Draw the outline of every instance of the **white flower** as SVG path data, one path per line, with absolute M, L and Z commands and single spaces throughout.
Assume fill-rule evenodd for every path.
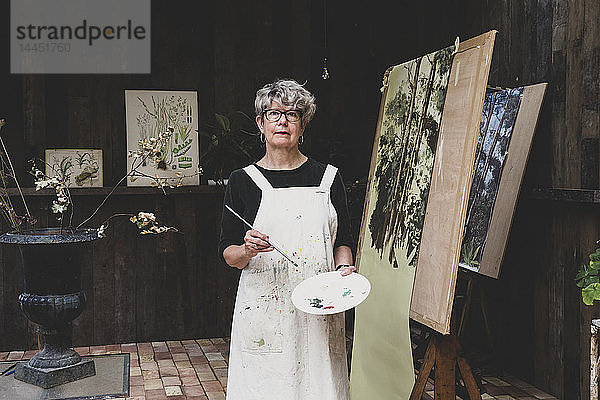
M 107 225 L 103 224 L 97 229 L 97 234 L 98 238 L 104 238 L 106 236 L 105 233 L 106 226 Z
M 60 203 L 54 200 L 51 208 L 52 208 L 53 213 L 58 214 L 56 213 L 61 213 L 61 214 L 65 212 L 68 206 L 68 204 Z
M 156 219 L 155 215 L 153 213 L 143 212 L 139 212 L 138 214 L 138 218 L 143 219 L 149 220 L 151 221 L 155 221 Z

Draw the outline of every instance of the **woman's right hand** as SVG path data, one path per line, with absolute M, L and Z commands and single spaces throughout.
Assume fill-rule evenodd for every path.
M 262 233 L 256 230 L 252 229 L 246 232 L 244 239 L 244 251 L 250 258 L 255 257 L 258 253 L 271 251 L 274 249 L 268 242 L 269 238 L 268 235 Z

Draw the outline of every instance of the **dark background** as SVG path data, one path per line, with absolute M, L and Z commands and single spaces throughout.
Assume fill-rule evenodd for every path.
M 492 328 L 492 349 L 476 306 L 463 335 L 472 350 L 492 357 L 493 364 L 561 398 L 588 398 L 590 318 L 598 315 L 598 307 L 585 307 L 572 278 L 600 237 L 598 210 L 599 168 L 600 3 L 596 0 L 538 0 L 319 1 L 152 1 L 152 73 L 148 75 L 9 75 L 9 0 L 0 1 L 0 44 L 4 50 L 0 60 L 0 113 L 10 123 L 2 133 L 24 186 L 31 186 L 26 159 L 43 156 L 43 149 L 69 147 L 100 148 L 104 150 L 105 187 L 115 184 L 126 171 L 124 89 L 197 89 L 201 125 L 214 124 L 213 113 L 252 112 L 255 90 L 278 77 L 290 77 L 306 84 L 318 100 L 317 114 L 308 129 L 303 151 L 319 160 L 337 165 L 348 183 L 367 177 L 381 94 L 381 79 L 386 68 L 452 44 L 457 36 L 464 40 L 494 28 L 498 31 L 489 80 L 491 86 L 511 87 L 542 82 L 549 83 L 499 281 L 479 278 Z M 216 253 L 223 191 L 216 187 L 203 187 L 171 191 L 167 198 L 151 190 L 123 188 L 111 199 L 91 227 L 115 211 L 155 210 L 162 220 L 181 229 L 186 234 L 139 238 L 129 223 L 116 221 L 109 227 L 107 240 L 94 244 L 88 253 L 84 276 L 89 299 L 87 311 L 75 322 L 74 339 L 76 345 L 222 336 L 228 335 L 238 273 L 223 265 Z M 16 249 L 3 246 L 0 250 L 0 350 L 24 349 L 35 344 L 34 329 L 17 308 L 16 297 L 23 287 Z M 93 210 L 106 192 L 99 188 L 75 195 L 78 220 Z M 51 195 L 36 195 L 30 203 L 42 225 L 54 218 L 47 213 Z M 359 222 L 364 192 L 359 185 L 351 194 L 353 220 Z M 321 80 L 323 56 L 327 56 L 331 79 Z M 326 1 L 327 49 L 324 44 Z

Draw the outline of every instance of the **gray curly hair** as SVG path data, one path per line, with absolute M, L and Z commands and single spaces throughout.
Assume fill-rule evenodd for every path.
M 257 116 L 262 116 L 265 110 L 271 106 L 271 102 L 274 101 L 286 106 L 291 106 L 302 112 L 302 125 L 306 125 L 313 117 L 316 110 L 315 97 L 305 88 L 294 80 L 285 80 L 281 79 L 271 83 L 267 84 L 257 91 L 255 102 L 255 111 Z

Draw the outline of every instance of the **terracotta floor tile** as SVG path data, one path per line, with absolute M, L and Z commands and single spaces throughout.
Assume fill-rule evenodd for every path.
M 143 376 L 130 376 L 130 385 L 133 386 L 143 386 L 143 380 L 144 382 Z
M 114 353 L 116 352 L 117 353 L 121 352 L 121 346 L 118 344 L 114 344 L 110 345 L 105 345 L 107 353 L 109 352 Z
M 156 360 L 157 364 L 160 366 L 175 366 L 175 364 L 172 358 L 170 358 L 170 353 L 167 354 L 169 354 L 169 358 L 165 359 L 160 359 Z
M 209 353 L 211 352 L 206 352 L 205 355 L 209 362 L 210 361 L 220 361 L 224 360 L 224 358 L 221 354 L 220 352 L 215 352 Z
M 211 372 L 202 372 L 197 374 L 198 378 L 201 382 L 205 381 L 209 381 L 216 380 L 216 379 L 215 375 Z
M 88 355 L 89 353 L 89 347 L 88 346 L 84 347 L 77 347 L 73 349 L 79 354 L 83 356 Z M 0 358 L 1 360 L 1 356 Z
M 140 366 L 141 370 L 144 371 L 149 371 L 158 370 L 158 364 L 155 362 L 142 362 Z
M 144 371 L 143 369 L 142 374 L 144 380 L 156 379 L 160 377 L 158 370 L 148 370 Z
M 145 391 L 143 386 L 130 386 L 130 397 L 139 396 L 143 396 L 145 395 Z
M 27 360 L 32 358 L 33 356 L 39 352 L 39 350 L 30 350 L 25 352 L 22 358 Z
M 175 362 L 180 361 L 189 361 L 189 358 L 187 353 L 174 353 L 176 354 L 172 354 L 172 358 Z
M 161 379 L 151 379 L 149 380 L 144 380 L 144 388 L 146 391 L 155 389 L 159 389 L 163 388 L 163 383 Z
M 106 346 L 90 346 L 90 354 L 95 355 L 107 354 L 106 353 Z
M 217 361 L 210 361 L 209 363 L 210 365 L 213 369 L 218 368 L 222 368 L 227 367 L 227 363 L 225 361 L 221 361 L 219 360 Z
M 174 367 L 162 367 L 158 370 L 160 371 L 160 375 L 164 377 L 169 376 L 179 376 L 178 370 Z
M 187 368 L 179 369 L 178 367 L 179 373 L 179 375 L 183 377 L 184 376 L 194 376 L 196 375 L 196 371 L 192 368 Z
M 139 353 L 139 356 L 138 356 L 140 363 L 144 364 L 142 363 L 154 362 L 154 353 L 150 352 L 151 353 Z
M 9 354 L 9 352 L 0 352 L 0 361 L 5 361 Z
M 202 349 L 204 353 L 218 353 L 218 350 L 214 345 L 210 344 L 212 345 L 205 346 L 201 346 Z
M 181 380 L 183 385 L 187 386 L 200 385 L 200 383 L 199 379 L 195 376 L 188 376 L 186 377 L 180 377 Z
M 207 394 L 208 400 L 226 400 L 226 398 L 224 392 L 208 392 Z
M 186 400 L 208 400 L 208 398 L 204 395 L 200 396 L 186 396 Z
M 223 389 L 221 385 L 218 381 L 214 380 L 215 381 L 207 381 L 201 382 L 202 387 L 203 387 L 205 392 L 216 392 L 223 391 Z
M 197 386 L 185 386 L 184 385 L 183 390 L 186 396 L 198 396 L 203 395 L 205 394 L 204 389 L 199 385 L 195 385 Z
M 167 397 L 165 392 L 164 389 L 155 389 L 153 390 L 146 390 L 145 397 L 146 395 L 146 400 L 167 400 Z
M 190 357 L 190 362 L 193 364 L 206 364 L 208 363 L 208 359 L 203 355 L 196 355 L 198 356 L 193 355 L 191 356 Z
M 13 351 L 8 354 L 7 360 L 20 360 L 24 354 L 26 352 L 22 351 Z
M 154 357 L 155 360 L 168 360 L 172 358 L 171 353 L 167 351 L 164 351 L 160 352 L 155 352 Z
M 212 371 L 212 369 L 210 365 L 208 364 L 198 364 L 193 366 L 193 368 L 198 372 L 208 372 Z
M 167 376 L 162 378 L 163 384 L 165 387 L 170 386 L 178 386 L 182 384 L 181 379 L 177 376 Z
M 178 396 L 183 395 L 183 394 L 182 390 L 180 386 L 165 386 L 165 392 L 168 397 L 174 396 Z
M 137 345 L 134 343 L 130 343 L 126 344 L 121 344 L 121 351 L 130 353 L 133 352 L 137 352 Z

